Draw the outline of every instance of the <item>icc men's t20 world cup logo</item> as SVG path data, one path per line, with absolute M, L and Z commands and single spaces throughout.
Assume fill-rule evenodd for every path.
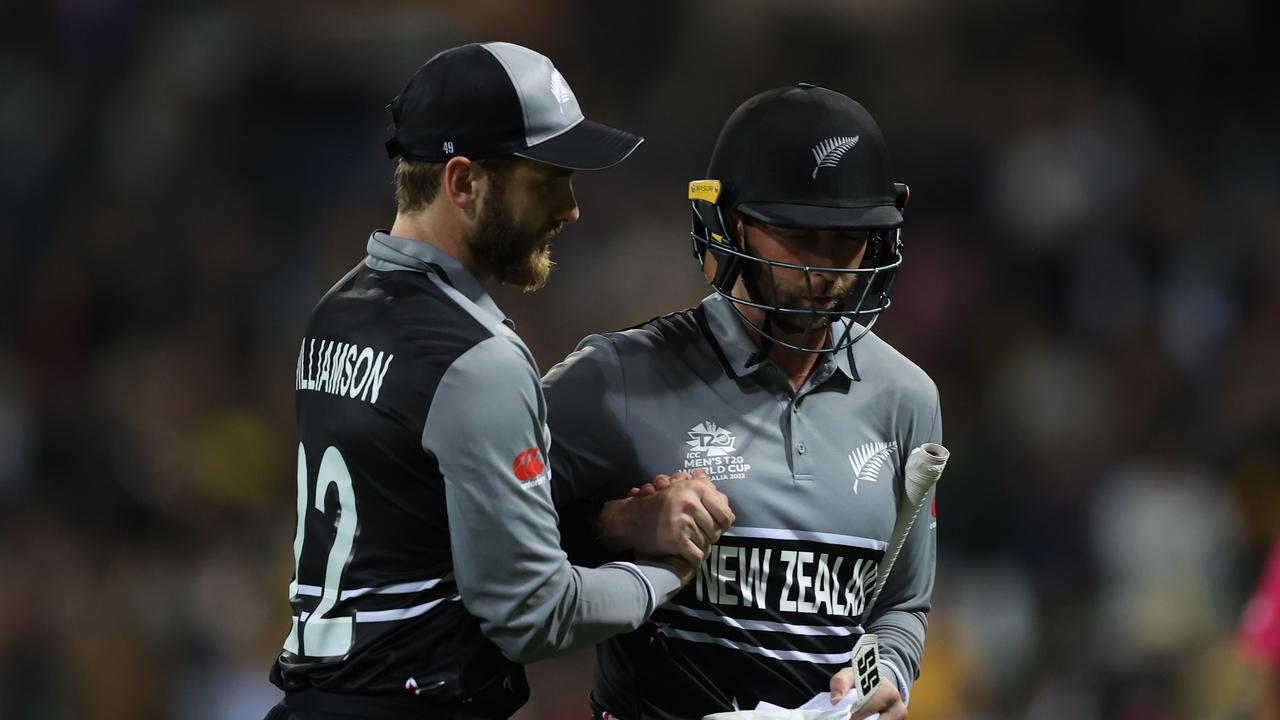
M 689 438 L 685 443 L 688 447 L 684 467 L 689 472 L 698 469 L 704 470 L 713 481 L 745 479 L 750 466 L 741 455 L 736 454 L 736 438 L 731 432 L 708 420 L 695 425 L 687 434 Z

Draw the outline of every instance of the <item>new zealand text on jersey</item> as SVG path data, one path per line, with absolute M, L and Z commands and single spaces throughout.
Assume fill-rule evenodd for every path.
M 295 389 L 319 391 L 372 403 L 377 403 L 381 387 L 395 355 L 348 343 L 304 337 L 297 361 Z
M 740 605 L 781 612 L 818 613 L 837 617 L 858 616 L 862 614 L 876 577 L 878 561 L 865 557 L 850 557 L 838 552 L 830 553 L 794 550 L 768 548 L 713 545 L 698 570 L 695 586 L 696 600 L 722 606 Z

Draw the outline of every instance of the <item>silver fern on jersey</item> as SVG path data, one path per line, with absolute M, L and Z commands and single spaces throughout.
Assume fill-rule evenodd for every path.
M 860 136 L 841 136 L 826 139 L 814 146 L 812 150 L 816 164 L 813 174 L 815 179 L 819 168 L 826 167 L 836 167 L 848 151 L 858 143 Z
M 897 441 L 866 443 L 848 454 L 848 458 L 854 474 L 854 490 L 857 494 L 859 482 L 864 479 L 868 481 L 878 481 L 878 477 L 881 467 L 897 448 Z

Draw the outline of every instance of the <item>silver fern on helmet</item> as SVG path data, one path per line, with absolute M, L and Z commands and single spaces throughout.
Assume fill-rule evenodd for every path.
M 818 169 L 825 167 L 836 167 L 848 151 L 858 143 L 860 136 L 841 136 L 826 139 L 814 146 L 812 150 L 816 164 L 813 174 L 815 180 Z

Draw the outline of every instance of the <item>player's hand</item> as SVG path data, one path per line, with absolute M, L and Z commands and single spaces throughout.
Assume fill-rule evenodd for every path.
M 702 561 L 708 549 L 735 520 L 726 496 L 715 488 L 704 472 L 697 471 L 692 475 L 683 472 L 657 476 L 648 485 L 654 489 L 640 488 L 626 499 L 606 503 L 598 521 L 602 541 L 612 549 L 633 548 L 638 555 L 657 558 L 672 556 L 678 557 L 695 566 Z
M 725 495 L 718 491 L 703 471 L 698 470 L 691 474 L 683 472 L 657 476 L 648 485 L 653 487 L 653 492 L 644 487 L 635 497 L 627 500 L 630 519 L 630 545 L 638 554 L 657 557 L 677 556 L 696 567 L 706 555 L 709 548 L 732 523 L 735 519 Z
M 908 711 L 896 686 L 887 679 L 882 678 L 880 684 L 861 707 L 851 715 L 850 720 L 861 720 L 879 712 L 881 720 L 902 720 L 906 718 Z M 836 704 L 854 689 L 855 677 L 854 669 L 849 667 L 841 670 L 833 676 L 830 682 L 830 688 L 832 703 Z
M 654 480 L 639 487 L 634 487 L 629 490 L 627 497 L 648 497 L 669 487 L 671 483 L 670 475 L 657 475 Z M 701 470 L 696 470 L 693 476 L 697 477 L 699 473 L 706 474 Z

